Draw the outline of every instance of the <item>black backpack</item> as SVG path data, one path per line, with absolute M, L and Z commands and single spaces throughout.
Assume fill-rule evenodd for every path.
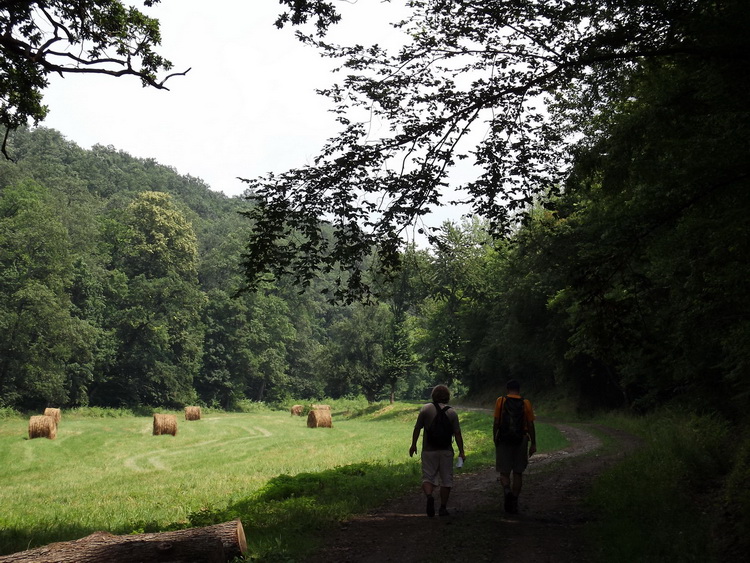
M 432 448 L 439 449 L 451 449 L 452 445 L 453 429 L 453 425 L 447 416 L 446 411 L 451 407 L 447 405 L 441 409 L 438 403 L 433 403 L 436 410 L 436 415 L 428 427 L 425 428 L 425 437 L 426 441 Z
M 521 398 L 505 396 L 500 416 L 500 422 L 499 427 L 495 436 L 495 443 L 511 445 L 519 445 L 526 434 L 524 427 L 524 400 Z

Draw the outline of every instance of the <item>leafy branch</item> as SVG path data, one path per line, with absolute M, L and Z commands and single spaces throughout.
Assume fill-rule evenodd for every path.
M 37 123 L 45 118 L 48 108 L 42 104 L 42 92 L 48 85 L 47 75 L 54 72 L 62 76 L 72 74 L 98 74 L 116 77 L 129 76 L 140 78 L 143 86 L 167 90 L 166 82 L 176 76 L 184 76 L 190 69 L 159 76 L 162 72 L 171 70 L 173 64 L 153 51 L 161 40 L 158 20 L 147 16 L 133 7 L 127 7 L 119 0 L 70 1 L 52 0 L 53 1 L 0 2 L 0 124 L 7 129 L 1 149 L 7 159 L 7 146 L 8 132 L 31 121 Z M 160 0 L 145 0 L 144 5 L 150 7 Z
M 475 213 L 487 218 L 496 236 L 508 235 L 531 203 L 559 189 L 570 170 L 571 150 L 588 123 L 614 98 L 622 82 L 645 61 L 717 55 L 710 47 L 692 42 L 685 28 L 714 9 L 696 1 L 654 5 L 646 2 L 616 3 L 520 0 L 505 2 L 429 0 L 411 0 L 412 16 L 394 25 L 404 31 L 405 45 L 392 54 L 378 46 L 338 46 L 322 40 L 328 25 L 337 22 L 327 17 L 330 2 L 282 2 L 298 9 L 296 23 L 318 15 L 326 25 L 317 27 L 316 36 L 298 33 L 299 38 L 326 57 L 342 61 L 337 71 L 344 79 L 320 92 L 332 102 L 332 111 L 343 126 L 339 135 L 326 143 L 312 165 L 248 181 L 250 197 L 257 203 L 249 213 L 256 230 L 250 241 L 246 272 L 251 286 L 267 275 L 291 275 L 304 285 L 314 276 L 333 271 L 356 272 L 370 257 L 387 269 L 398 265 L 398 252 L 405 242 L 400 234 L 441 204 L 446 187 L 467 193 Z M 472 158 L 475 178 L 457 182 L 450 175 L 458 161 Z M 334 236 L 325 241 L 312 225 L 322 221 L 333 226 Z M 575 109 L 569 103 L 582 89 L 593 103 Z M 363 292 L 357 279 L 343 276 L 347 294 Z M 387 133 L 372 139 L 370 126 L 377 121 Z M 302 226 L 304 235 L 298 244 L 292 235 Z

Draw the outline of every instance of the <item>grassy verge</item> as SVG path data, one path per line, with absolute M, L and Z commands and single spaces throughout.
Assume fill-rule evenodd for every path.
M 721 489 L 722 477 L 729 470 L 730 458 L 727 454 L 729 427 L 716 417 L 676 414 L 666 412 L 640 418 L 610 417 L 599 422 L 627 430 L 643 438 L 643 446 L 637 451 L 596 481 L 590 500 L 600 518 L 589 529 L 590 537 L 598 552 L 599 560 L 615 563 L 638 561 L 710 561 L 716 559 L 716 544 L 714 540 Z

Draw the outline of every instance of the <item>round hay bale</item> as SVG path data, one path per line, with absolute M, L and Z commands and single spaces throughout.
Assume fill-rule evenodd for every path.
M 330 412 L 331 408 L 330 405 L 318 404 L 312 404 L 311 407 L 312 410 L 329 410 Z
M 175 436 L 177 432 L 177 422 L 176 415 L 160 414 L 153 414 L 153 435 L 161 435 L 168 434 Z
M 185 409 L 185 420 L 190 421 L 195 421 L 201 419 L 201 408 L 197 406 L 186 406 Z
M 53 418 L 55 422 L 55 424 L 59 424 L 59 423 L 61 419 L 61 410 L 58 408 L 46 408 L 44 412 L 44 416 L 49 416 Z
M 293 405 L 290 410 L 292 416 L 301 416 L 303 413 L 304 408 L 303 405 Z
M 57 426 L 53 417 L 42 415 L 37 415 L 30 418 L 28 427 L 29 439 L 42 438 L 55 439 L 57 432 Z
M 308 415 L 307 424 L 309 428 L 333 428 L 331 413 L 330 409 L 326 410 L 320 409 L 322 410 L 311 410 Z

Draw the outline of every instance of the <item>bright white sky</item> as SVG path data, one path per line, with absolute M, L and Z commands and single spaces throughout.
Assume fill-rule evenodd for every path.
M 177 72 L 193 67 L 185 77 L 172 77 L 168 82 L 169 92 L 142 87 L 138 79 L 130 77 L 70 76 L 64 79 L 53 75 L 44 100 L 51 110 L 42 125 L 60 131 L 66 138 L 87 149 L 96 144 L 111 145 L 136 157 L 149 158 L 176 169 L 178 173 L 201 178 L 213 189 L 231 195 L 242 194 L 245 186 L 237 177 L 253 178 L 271 171 L 281 172 L 310 162 L 326 139 L 336 134 L 338 128 L 324 98 L 315 94 L 314 88 L 324 88 L 333 83 L 332 61 L 321 59 L 315 50 L 298 43 L 293 28 L 277 29 L 273 24 L 281 8 L 276 0 L 163 0 L 157 7 L 141 9 L 160 20 L 162 32 L 161 54 L 172 61 Z M 332 31 L 330 38 L 342 43 L 364 43 L 397 44 L 401 33 L 388 26 L 389 21 L 398 19 L 404 3 L 384 4 L 379 0 L 341 1 L 344 21 Z

